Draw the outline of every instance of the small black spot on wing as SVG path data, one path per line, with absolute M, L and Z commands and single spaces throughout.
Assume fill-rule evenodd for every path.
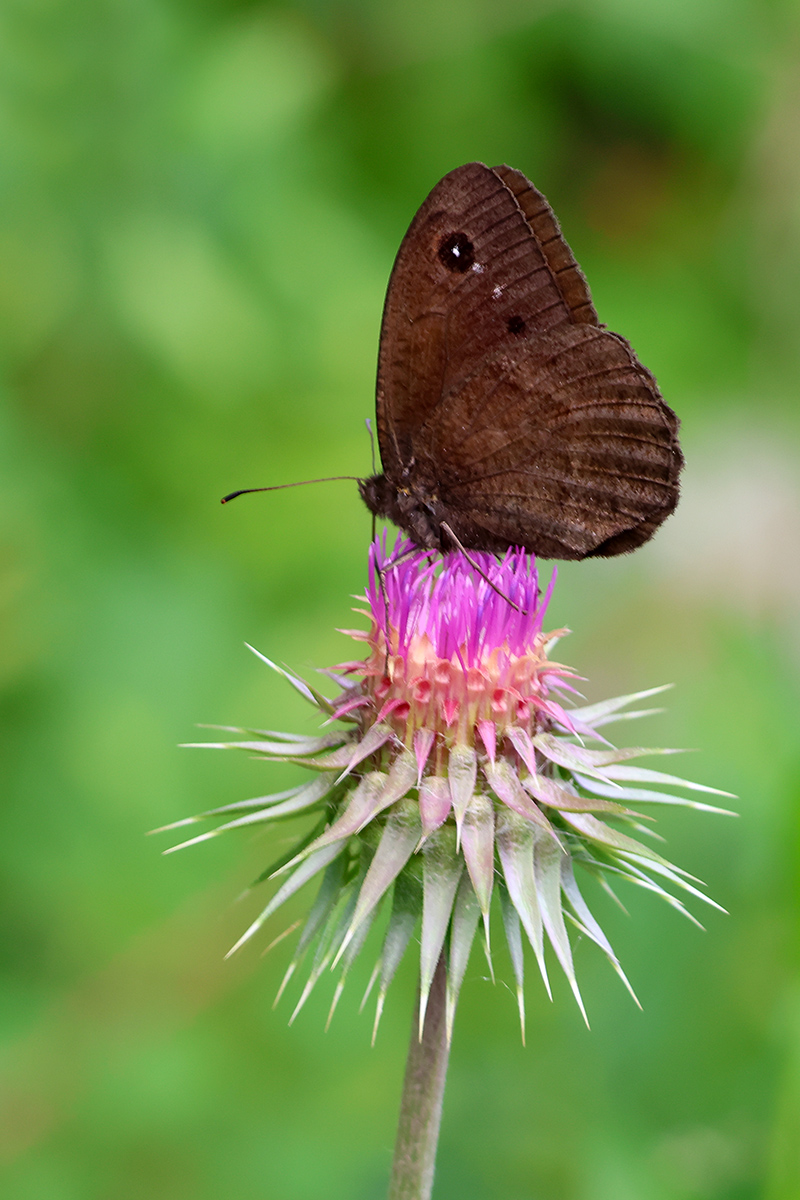
M 475 261 L 474 248 L 472 243 L 464 232 L 454 232 L 445 236 L 439 244 L 438 257 L 447 270 L 454 272 L 464 273 L 472 267 Z
M 519 314 L 508 317 L 507 326 L 509 333 L 516 335 L 520 335 L 524 333 L 526 329 L 526 322 Z

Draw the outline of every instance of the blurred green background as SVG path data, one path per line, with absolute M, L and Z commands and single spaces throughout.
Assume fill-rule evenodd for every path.
M 366 961 L 326 1035 L 327 984 L 292 1028 L 270 1005 L 292 944 L 221 961 L 262 897 L 237 898 L 286 834 L 221 839 L 166 860 L 144 830 L 199 810 L 294 783 L 296 776 L 243 758 L 177 749 L 203 721 L 310 730 L 311 714 L 243 645 L 245 639 L 304 674 L 348 655 L 349 596 L 363 587 L 370 519 L 349 482 L 218 504 L 228 489 L 333 474 L 367 474 L 378 329 L 386 280 L 400 239 L 417 206 L 444 171 L 472 158 L 519 167 L 548 195 L 591 285 L 601 319 L 630 338 L 682 419 L 687 465 L 682 507 L 654 541 L 630 558 L 562 567 L 550 619 L 576 631 L 562 648 L 595 699 L 672 680 L 666 715 L 649 719 L 636 740 L 698 748 L 685 773 L 741 795 L 739 820 L 677 810 L 659 821 L 672 858 L 705 879 L 731 917 L 706 912 L 706 934 L 638 891 L 629 918 L 589 893 L 645 1006 L 640 1014 L 592 946 L 576 949 L 592 1033 L 559 983 L 551 1006 L 530 971 L 528 1048 L 520 1047 L 507 962 L 493 988 L 476 953 L 461 995 L 441 1145 L 436 1200 L 796 1200 L 800 1193 L 800 986 L 797 935 L 800 613 L 800 8 L 780 0 L 381 0 L 306 0 L 282 5 L 216 0 L 5 0 L 0 11 L 0 563 L 2 720 L 2 1194 L 14 1200 L 375 1200 L 385 1194 L 415 981 L 412 963 L 396 979 L 375 1050 L 357 1001 L 371 963 Z

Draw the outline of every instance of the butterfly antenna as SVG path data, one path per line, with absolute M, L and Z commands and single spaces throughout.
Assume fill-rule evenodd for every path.
M 498 595 L 503 599 L 513 608 L 524 616 L 530 615 L 528 610 L 523 609 L 507 595 L 491 580 L 478 563 L 474 560 L 458 538 L 447 522 L 441 522 L 440 528 L 448 535 L 464 556 L 469 564 L 492 589 Z
M 372 422 L 370 418 L 366 418 L 365 423 L 370 437 L 373 475 L 377 473 L 376 449 L 374 432 Z
M 298 486 L 303 486 L 310 484 L 343 480 L 348 480 L 360 482 L 360 478 L 352 476 L 340 476 L 336 477 L 328 477 L 303 481 L 298 481 L 285 484 L 254 488 L 242 489 L 229 493 L 222 498 L 221 503 L 225 504 L 242 495 L 258 492 L 265 492 Z

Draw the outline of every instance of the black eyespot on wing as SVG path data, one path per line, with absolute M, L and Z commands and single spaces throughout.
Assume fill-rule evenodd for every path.
M 440 243 L 438 251 L 438 256 L 444 267 L 453 272 L 464 273 L 472 267 L 475 261 L 473 244 L 464 232 L 453 232 L 445 237 Z
M 525 332 L 526 328 L 526 323 L 522 317 L 518 315 L 512 315 L 507 322 L 507 328 L 510 334 L 519 335 Z

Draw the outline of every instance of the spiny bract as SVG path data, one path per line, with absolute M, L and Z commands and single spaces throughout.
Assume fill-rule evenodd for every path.
M 335 730 L 313 738 L 262 730 L 226 729 L 244 739 L 202 745 L 238 749 L 268 760 L 295 763 L 315 773 L 312 780 L 285 791 L 225 806 L 163 828 L 222 818 L 221 824 L 170 849 L 192 845 L 232 829 L 315 814 L 318 821 L 282 859 L 256 880 L 281 880 L 273 897 L 229 953 L 251 939 L 288 898 L 319 873 L 322 880 L 277 997 L 307 952 L 313 952 L 311 968 L 291 1020 L 328 966 L 340 972 L 330 1012 L 332 1016 L 349 971 L 385 901 L 391 905 L 379 958 L 366 995 L 378 980 L 376 1031 L 388 988 L 420 919 L 421 1025 L 437 959 L 446 952 L 448 1035 L 478 925 L 491 968 L 489 932 L 492 897 L 498 893 L 524 1034 L 523 930 L 549 993 L 545 933 L 584 1014 L 565 919 L 600 947 L 635 998 L 618 959 L 577 886 L 575 863 L 611 891 L 609 879 L 619 877 L 656 893 L 697 924 L 680 899 L 658 880 L 719 908 L 696 885 L 700 882 L 630 834 L 651 832 L 629 805 L 681 805 L 712 812 L 727 812 L 678 793 L 727 793 L 634 764 L 631 760 L 675 751 L 639 747 L 616 749 L 599 731 L 615 720 L 637 718 L 658 710 L 629 708 L 665 689 L 655 688 L 590 705 L 563 707 L 576 696 L 568 669 L 547 657 L 565 630 L 544 634 L 542 624 L 550 592 L 541 598 L 535 564 L 525 552 L 508 552 L 500 563 L 490 554 L 449 554 L 439 561 L 400 538 L 390 555 L 384 539 L 371 547 L 365 615 L 370 629 L 342 631 L 367 644 L 367 658 L 348 662 L 327 673 L 342 690 L 333 700 L 259 654 L 314 706 Z

